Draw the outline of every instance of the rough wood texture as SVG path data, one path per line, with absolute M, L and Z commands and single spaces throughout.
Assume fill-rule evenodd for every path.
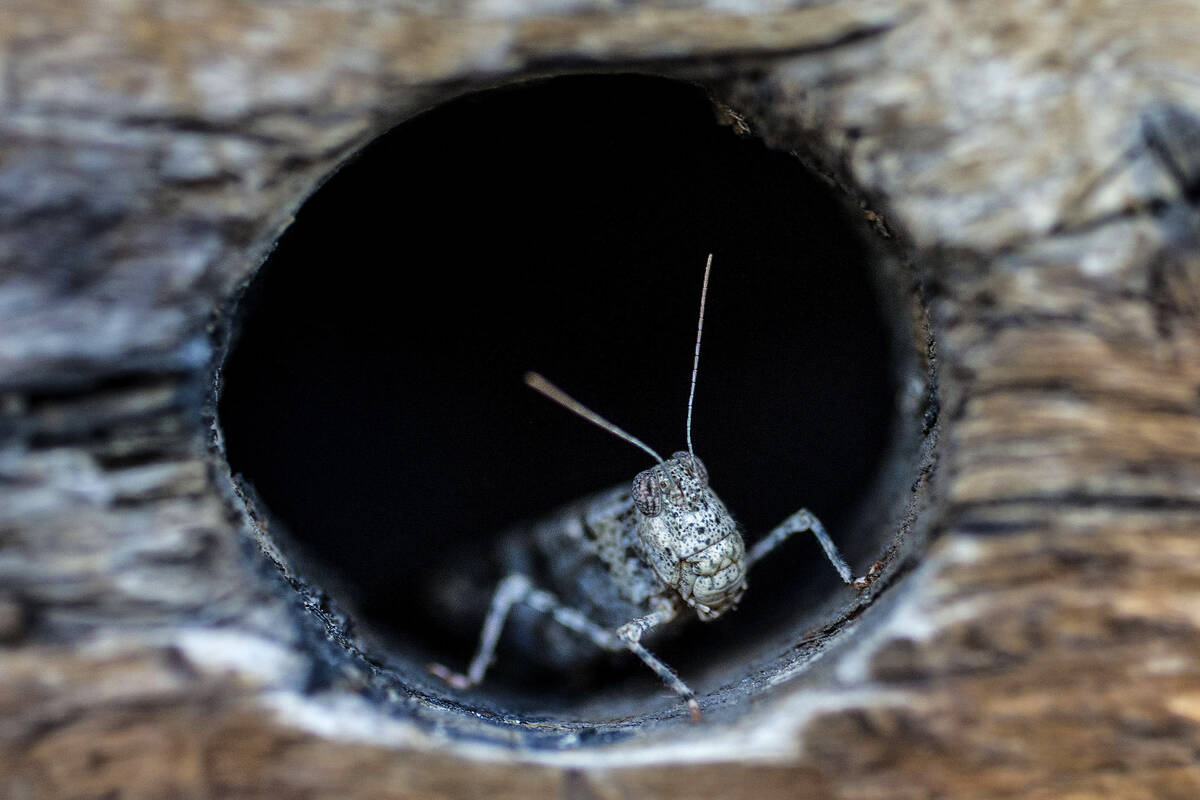
M 0 794 L 13 797 L 249 797 L 636 796 L 834 796 L 1193 797 L 1200 793 L 1200 194 L 1200 6 L 1180 0 L 1121 2 L 735 4 L 685 8 L 648 3 L 430 4 L 418 2 L 12 1 L 0 9 L 0 598 Z M 255 568 L 244 519 L 234 513 L 202 417 L 212 312 L 247 275 L 308 190 L 344 156 L 402 118 L 462 91 L 568 67 L 658 72 L 704 82 L 770 142 L 797 151 L 886 208 L 885 222 L 909 240 L 927 293 L 940 360 L 941 442 L 925 523 L 936 538 L 917 568 L 884 590 L 840 651 L 822 693 L 790 685 L 734 723 L 626 745 L 531 753 L 493 742 L 463 743 L 412 718 L 376 709 L 359 674 L 339 674 L 306 694 L 313 667 L 272 577 Z

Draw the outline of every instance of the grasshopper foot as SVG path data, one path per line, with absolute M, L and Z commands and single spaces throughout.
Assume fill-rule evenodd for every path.
M 426 665 L 427 671 L 445 682 L 452 687 L 459 689 L 468 689 L 477 685 L 477 681 L 473 681 L 469 676 L 459 673 L 453 671 L 443 665 L 431 662 Z
M 876 561 L 869 570 L 866 575 L 855 579 L 852 584 L 855 589 L 861 591 L 872 585 L 882 572 L 885 564 L 881 561 Z

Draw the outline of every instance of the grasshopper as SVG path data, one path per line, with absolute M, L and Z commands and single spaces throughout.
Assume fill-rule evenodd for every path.
M 526 552 L 531 537 L 536 553 L 507 558 L 508 573 L 494 590 L 475 654 L 464 675 L 439 664 L 429 664 L 429 671 L 460 690 L 480 684 L 494 656 L 499 637 L 515 608 L 523 606 L 559 626 L 558 641 L 539 643 L 540 653 L 564 665 L 582 655 L 580 638 L 592 649 L 633 653 L 688 705 L 693 722 L 703 717 L 694 693 L 678 674 L 642 645 L 643 637 L 693 613 L 707 622 L 735 609 L 747 588 L 747 571 L 796 532 L 812 531 L 843 582 L 863 590 L 875 580 L 877 568 L 857 580 L 818 519 L 805 508 L 795 512 L 748 550 L 735 520 L 709 484 L 709 472 L 694 452 L 691 429 L 705 308 L 712 259 L 709 254 L 704 274 L 686 421 L 686 448 L 665 459 L 643 442 L 587 408 L 535 372 L 524 376 L 527 385 L 574 413 L 647 452 L 658 464 L 638 474 L 633 481 L 578 502 L 515 536 Z M 539 570 L 548 588 L 539 588 L 532 577 Z

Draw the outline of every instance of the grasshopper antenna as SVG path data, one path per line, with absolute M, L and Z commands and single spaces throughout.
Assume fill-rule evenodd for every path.
M 664 463 L 664 459 L 646 444 L 575 400 L 538 373 L 530 371 L 525 374 L 524 382 L 530 387 L 576 414 L 622 439 L 640 448 L 649 454 L 660 464 Z
M 693 366 L 688 402 L 686 429 L 686 437 L 689 455 L 694 463 L 695 459 L 691 435 L 694 397 L 697 379 L 698 367 L 706 297 L 713 255 L 709 253 L 707 260 L 703 281 Z

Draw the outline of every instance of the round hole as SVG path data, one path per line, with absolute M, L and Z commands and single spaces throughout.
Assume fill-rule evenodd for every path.
M 595 491 L 625 483 L 653 463 L 644 454 L 523 387 L 521 376 L 532 368 L 665 455 L 682 448 L 701 282 L 706 254 L 714 254 L 693 423 L 694 446 L 751 544 L 802 505 L 819 515 L 858 574 L 867 570 L 894 534 L 879 514 L 880 478 L 900 426 L 921 424 L 896 415 L 901 378 L 915 367 L 896 365 L 898 321 L 888 317 L 867 228 L 830 183 L 723 121 L 702 89 L 640 75 L 558 78 L 465 96 L 409 121 L 376 140 L 310 197 L 241 300 L 222 378 L 219 414 L 229 465 L 256 494 L 278 545 L 306 580 L 323 588 L 354 620 L 353 639 L 374 662 L 410 688 L 477 711 L 612 720 L 650 709 L 673 715 L 680 706 L 633 656 L 600 659 L 586 669 L 561 670 L 506 644 L 481 687 L 462 693 L 442 685 L 422 668 L 430 660 L 462 670 L 472 654 L 487 601 L 504 570 L 496 545 L 502 532 Z M 803 533 L 754 570 L 742 607 L 711 624 L 692 620 L 653 649 L 703 695 L 792 653 L 801 638 L 831 627 L 854 593 L 842 585 L 811 535 Z

